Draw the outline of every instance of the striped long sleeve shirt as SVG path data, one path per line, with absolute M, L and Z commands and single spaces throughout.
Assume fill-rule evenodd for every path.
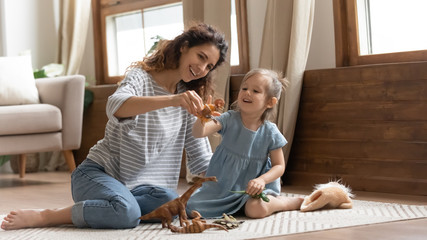
M 157 84 L 150 74 L 140 68 L 135 68 L 128 73 L 115 93 L 108 98 L 106 110 L 109 121 L 106 126 L 104 138 L 91 148 L 87 157 L 105 168 L 106 173 L 120 181 L 130 189 L 143 184 L 149 184 L 173 189 L 177 189 L 183 151 L 184 147 L 187 154 L 187 165 L 192 173 L 197 174 L 206 171 L 212 154 L 211 148 L 207 138 L 193 138 L 192 133 L 192 127 L 196 118 L 181 107 L 168 107 L 148 112 L 131 118 L 121 119 L 116 118 L 114 114 L 121 105 L 129 98 L 133 96 L 155 96 L 171 94 Z M 177 89 L 179 93 L 186 91 L 185 86 L 179 82 Z

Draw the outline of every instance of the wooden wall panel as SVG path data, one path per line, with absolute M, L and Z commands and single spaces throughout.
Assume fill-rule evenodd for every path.
M 388 64 L 305 71 L 296 130 L 287 168 L 283 179 L 285 184 L 302 185 L 310 186 L 333 179 L 340 178 L 356 190 L 374 191 L 409 194 L 427 195 L 427 62 L 418 62 L 414 63 Z

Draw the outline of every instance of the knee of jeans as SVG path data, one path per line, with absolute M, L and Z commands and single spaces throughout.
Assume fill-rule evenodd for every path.
M 136 227 L 139 223 L 140 221 L 139 219 L 141 210 L 136 200 L 134 201 L 129 202 L 125 202 L 121 200 L 116 200 L 113 204 L 116 211 L 116 215 L 114 221 L 114 228 L 132 228 Z
M 167 189 L 167 191 L 165 193 L 165 198 L 169 200 L 167 201 L 170 201 L 179 197 L 179 196 L 175 191 Z
M 157 188 L 152 196 L 156 197 L 158 200 L 162 202 L 162 204 L 175 199 L 180 196 L 173 190 L 164 188 Z

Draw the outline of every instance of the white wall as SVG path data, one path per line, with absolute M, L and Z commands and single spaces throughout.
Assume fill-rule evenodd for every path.
M 307 70 L 316 69 L 335 68 L 336 64 L 335 57 L 335 43 L 334 30 L 333 7 L 332 0 L 318 0 L 315 4 L 315 13 L 313 26 L 312 39 L 306 68 Z
M 31 51 L 33 68 L 38 69 L 48 64 L 57 62 L 58 48 L 58 30 L 59 22 L 58 18 L 59 0 L 0 0 L 0 56 L 16 56 L 28 50 Z M 95 73 L 93 41 L 93 28 L 91 23 L 88 32 L 87 45 L 80 69 L 80 74 L 85 75 L 88 80 L 94 80 Z
M 35 1 L 21 0 L 2 0 L 2 6 L 1 17 L 3 34 L 2 35 L 2 55 L 9 56 L 15 56 L 20 54 L 25 51 L 31 51 L 33 64 L 33 68 L 39 68 L 46 64 L 54 62 L 56 57 L 57 41 L 57 32 L 54 19 L 53 2 L 56 0 L 39 0 Z

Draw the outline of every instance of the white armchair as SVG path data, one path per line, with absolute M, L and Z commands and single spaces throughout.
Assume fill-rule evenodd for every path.
M 40 104 L 8 105 L 4 106 L 0 106 L 0 155 L 10 155 L 19 154 L 19 174 L 22 179 L 25 174 L 26 153 L 30 153 L 52 151 L 62 151 L 71 172 L 76 167 L 72 151 L 79 148 L 81 143 L 85 77 L 80 75 L 36 79 L 36 86 L 39 94 Z

